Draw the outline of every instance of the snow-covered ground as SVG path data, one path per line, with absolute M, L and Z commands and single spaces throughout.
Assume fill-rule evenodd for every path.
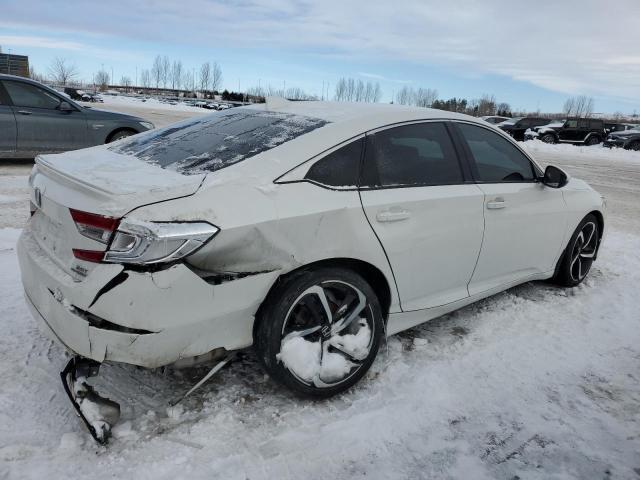
M 0 474 L 0 478 L 252 479 L 348 478 L 589 479 L 640 479 L 640 223 L 640 153 L 527 142 L 524 146 L 543 163 L 556 163 L 591 182 L 607 194 L 611 223 L 599 258 L 586 282 L 576 289 L 560 289 L 544 283 L 528 283 L 391 338 L 368 376 L 351 391 L 334 399 L 314 402 L 295 398 L 266 377 L 249 351 L 179 407 L 168 408 L 168 402 L 182 395 L 205 370 L 175 372 L 149 371 L 121 365 L 104 366 L 96 383 L 99 391 L 123 404 L 123 420 L 108 448 L 98 447 L 84 431 L 62 389 L 59 374 L 65 360 L 64 352 L 40 333 L 24 305 L 14 245 L 27 213 L 17 214 L 17 204 L 27 209 L 25 182 L 29 167 L 0 166 L 0 253 Z M 16 211 L 4 213 L 12 204 Z

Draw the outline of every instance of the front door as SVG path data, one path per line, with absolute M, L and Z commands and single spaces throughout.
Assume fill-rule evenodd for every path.
M 29 83 L 4 79 L 3 84 L 12 103 L 17 127 L 17 150 L 21 152 L 31 152 L 36 153 L 68 151 L 89 146 L 86 117 L 83 112 L 75 108 L 71 111 L 62 111 L 59 107 L 63 99 L 44 89 Z
M 469 124 L 459 123 L 457 127 L 466 145 L 471 164 L 473 174 L 484 194 L 484 219 L 485 225 L 483 245 L 474 273 L 469 285 L 469 293 L 473 295 L 526 280 L 540 274 L 552 272 L 563 245 L 567 221 L 566 208 L 561 190 L 546 187 L 537 180 L 538 175 L 531 161 L 511 142 L 489 129 Z
M 476 184 L 465 182 L 459 160 L 444 122 L 424 122 L 385 129 L 367 136 L 365 159 L 360 192 L 362 204 L 368 220 L 384 249 L 389 260 L 398 288 L 402 309 L 406 311 L 435 307 L 468 297 L 467 284 L 471 277 L 481 247 L 484 224 L 483 215 L 483 194 Z

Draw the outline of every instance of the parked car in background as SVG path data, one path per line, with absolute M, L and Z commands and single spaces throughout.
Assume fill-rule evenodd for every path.
M 510 117 L 498 116 L 482 116 L 481 119 L 487 122 L 492 124 L 496 124 L 501 123 L 505 121 L 510 120 Z
M 27 302 L 36 320 L 74 356 L 63 374 L 66 391 L 98 441 L 104 441 L 119 410 L 107 402 L 112 417 L 99 416 L 105 403 L 93 390 L 87 395 L 86 377 L 97 373 L 101 362 L 119 362 L 153 368 L 179 361 L 199 361 L 251 346 L 271 377 L 302 396 L 325 398 L 343 392 L 363 377 L 372 364 L 384 338 L 524 282 L 548 279 L 570 288 L 583 282 L 596 258 L 605 223 L 603 198 L 583 181 L 571 178 L 554 165 L 543 169 L 507 135 L 475 117 L 437 110 L 378 104 L 276 101 L 260 104 L 199 117 L 109 145 L 76 152 L 38 157 L 30 178 L 33 213 L 19 240 L 18 255 Z
M 565 143 L 591 145 L 595 145 L 600 143 L 605 139 L 606 135 L 604 121 L 600 119 L 567 119 L 561 127 L 555 127 L 545 126 L 538 129 L 537 131 L 539 139 L 546 143 Z
M 551 121 L 547 118 L 529 117 L 517 117 L 505 121 L 496 125 L 496 126 L 504 131 L 518 141 L 525 141 L 524 135 L 527 129 L 547 124 Z
M 604 147 L 621 147 L 629 150 L 640 151 L 640 126 L 636 125 L 635 128 L 609 133 L 604 142 Z
M 567 119 L 563 119 L 559 120 L 554 120 L 549 123 L 545 125 L 533 127 L 525 131 L 525 140 L 540 139 L 546 143 L 554 143 L 554 136 L 549 134 L 550 132 L 560 130 L 564 125 Z
M 52 153 L 68 151 L 107 143 L 154 128 L 153 124 L 135 116 L 99 110 L 77 104 L 70 98 L 38 82 L 21 77 L 0 74 L 0 157 L 8 158 L 17 157 L 31 158 L 40 153 Z
M 605 129 L 607 133 L 611 133 L 623 131 L 636 129 L 640 128 L 640 125 L 636 124 L 624 123 L 609 123 L 605 122 Z

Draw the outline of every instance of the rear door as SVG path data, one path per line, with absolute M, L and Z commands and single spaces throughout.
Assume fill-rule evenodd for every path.
M 61 111 L 59 107 L 63 99 L 49 91 L 30 83 L 4 79 L 3 84 L 12 103 L 17 127 L 17 150 L 23 152 L 31 152 L 35 153 L 68 151 L 89 146 L 89 139 L 86 119 L 83 112 L 75 108 L 71 111 Z
M 567 220 L 566 208 L 561 190 L 546 187 L 537 180 L 538 174 L 532 163 L 513 143 L 491 130 L 480 126 L 464 123 L 456 123 L 457 128 L 469 157 L 473 175 L 484 194 L 484 238 L 477 264 L 469 285 L 469 293 L 473 295 L 498 287 L 504 287 L 553 270 L 563 244 Z
M 0 157 L 7 157 L 15 154 L 16 148 L 16 142 L 17 132 L 14 114 L 8 97 L 0 84 Z
M 466 182 L 465 165 L 460 162 L 445 122 L 423 122 L 382 129 L 367 136 L 363 172 L 361 176 L 360 195 L 366 216 L 386 252 L 398 287 L 402 309 L 406 311 L 434 307 L 468 297 L 467 284 L 471 277 L 481 246 L 484 225 L 483 214 L 483 194 L 476 184 Z

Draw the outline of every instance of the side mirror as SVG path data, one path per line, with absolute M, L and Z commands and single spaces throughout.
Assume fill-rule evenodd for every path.
M 561 188 L 565 186 L 568 182 L 568 178 L 565 172 L 559 168 L 552 165 L 546 167 L 542 181 L 542 183 L 547 186 L 553 188 Z
M 62 101 L 59 105 L 59 110 L 63 112 L 68 112 L 75 111 L 71 104 L 66 101 Z

